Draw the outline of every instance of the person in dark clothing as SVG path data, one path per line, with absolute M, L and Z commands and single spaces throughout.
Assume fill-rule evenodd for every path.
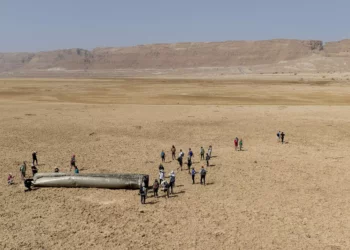
M 192 180 L 193 183 L 191 184 L 195 184 L 195 177 L 196 173 L 197 173 L 193 167 L 192 168 L 191 174 Z
M 33 190 L 31 188 L 33 179 L 25 179 L 24 182 L 24 186 L 28 189 L 26 190 L 25 191 L 25 192 Z
M 165 162 L 165 154 L 164 150 L 162 150 L 161 155 L 162 162 Z
M 169 198 L 169 185 L 167 181 L 166 180 L 161 183 L 161 184 L 163 192 L 166 193 L 166 197 Z
M 171 149 L 172 156 L 172 160 L 175 160 L 176 158 L 176 149 L 174 145 L 173 145 Z
M 31 167 L 32 171 L 32 175 L 34 178 L 34 176 L 38 171 L 37 167 L 36 167 L 33 163 Z
M 38 166 L 37 153 L 35 150 L 32 154 L 32 158 L 33 162 L 31 163 L 35 164 L 35 162 Z
M 206 185 L 205 184 L 205 180 L 207 171 L 203 168 L 205 167 L 203 165 L 200 172 L 201 179 L 200 180 L 200 184 Z
M 192 164 L 192 162 L 191 157 L 189 157 L 187 163 L 188 167 L 188 171 L 190 175 L 190 171 Z
M 55 173 L 59 173 L 59 168 L 55 168 L 54 171 Z
M 161 163 L 159 166 L 159 171 L 164 170 L 164 167 Z
M 210 157 L 208 153 L 207 152 L 206 157 L 207 167 L 209 167 L 209 163 Z
M 180 148 L 180 152 L 179 155 L 178 160 L 180 167 L 180 168 L 182 172 L 183 160 L 184 154 Z
M 75 154 L 74 154 L 71 159 L 70 164 L 70 172 L 73 166 L 74 169 L 76 165 L 76 159 Z
M 283 145 L 284 143 L 284 139 L 285 135 L 283 131 L 281 134 L 281 141 Z
M 154 197 L 158 197 L 156 198 L 160 197 L 158 195 L 159 183 L 157 179 L 156 179 L 153 185 L 153 186 Z
M 141 204 L 145 204 L 146 200 L 146 187 L 142 184 L 141 183 L 140 188 L 141 203 Z

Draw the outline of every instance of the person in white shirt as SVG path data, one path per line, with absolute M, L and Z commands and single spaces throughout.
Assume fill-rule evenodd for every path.
M 179 155 L 178 160 L 180 166 L 181 172 L 182 170 L 183 162 L 184 152 L 183 154 L 182 149 L 180 149 L 180 151 Z
M 160 185 L 164 180 L 165 176 L 164 170 L 160 170 L 159 174 L 159 178 L 160 182 L 159 180 Z

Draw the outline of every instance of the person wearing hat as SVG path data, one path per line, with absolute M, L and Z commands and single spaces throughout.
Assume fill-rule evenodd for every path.
M 35 150 L 32 154 L 32 158 L 33 162 L 31 163 L 35 164 L 35 162 L 37 166 L 38 165 L 37 154 L 37 153 Z
M 173 170 L 172 170 L 169 176 L 170 177 L 169 184 L 170 189 L 170 193 L 173 194 L 173 190 L 175 183 L 175 174 Z

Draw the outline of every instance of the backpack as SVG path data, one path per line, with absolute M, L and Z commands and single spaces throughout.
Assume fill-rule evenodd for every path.
M 174 183 L 175 181 L 175 176 L 171 175 L 173 176 L 170 176 L 170 183 Z
M 206 170 L 204 169 L 201 170 L 201 175 L 205 175 L 204 176 L 206 175 Z
M 165 153 L 163 152 L 161 152 L 161 157 L 164 157 L 165 155 Z

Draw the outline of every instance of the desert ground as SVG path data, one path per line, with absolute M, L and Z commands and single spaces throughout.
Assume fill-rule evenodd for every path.
M 1 154 L 0 175 L 0 249 L 322 249 L 333 250 L 350 248 L 350 173 L 349 169 L 350 123 L 350 84 L 345 81 L 312 80 L 307 81 L 287 80 L 280 78 L 261 80 L 257 77 L 250 79 L 131 79 L 0 79 L 0 150 Z M 31 151 L 38 151 L 39 172 L 52 172 L 57 166 L 63 172 L 68 171 L 71 154 L 76 154 L 77 164 L 82 173 L 150 173 L 151 184 L 157 176 L 161 149 L 166 150 L 165 172 L 176 171 L 175 194 L 166 199 L 161 191 L 161 197 L 157 199 L 150 192 L 145 205 L 141 205 L 137 190 L 120 190 L 65 188 L 42 188 L 26 193 L 19 174 L 19 166 L 22 161 L 31 161 Z M 200 185 L 198 175 L 194 186 L 187 171 L 179 171 L 177 162 L 171 160 L 170 149 L 172 145 L 187 152 L 190 147 L 195 151 L 194 166 L 197 171 L 205 163 L 199 159 L 199 147 L 213 146 L 213 157 L 208 168 L 207 186 Z M 233 142 L 236 136 L 244 140 L 243 151 L 235 152 Z M 286 144 L 278 143 L 275 136 L 278 130 L 286 132 Z M 6 180 L 9 173 L 15 174 L 15 185 L 8 186 Z

